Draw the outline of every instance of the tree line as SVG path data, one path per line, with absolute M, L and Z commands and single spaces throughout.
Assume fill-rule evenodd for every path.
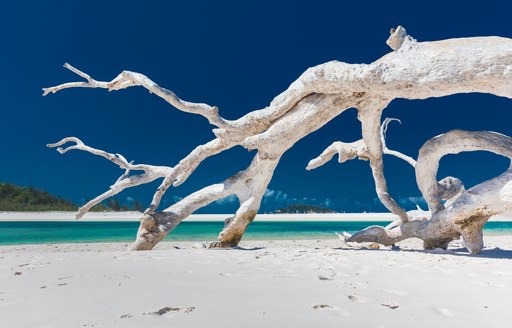
M 12 184 L 0 183 L 0 211 L 76 211 L 79 206 L 61 197 L 53 195 L 46 191 L 30 186 L 19 186 Z M 131 210 L 143 212 L 143 207 L 140 201 L 135 200 L 129 205 L 125 203 L 121 204 L 118 199 L 110 199 L 105 204 L 101 203 L 92 208 L 92 211 L 127 211 Z

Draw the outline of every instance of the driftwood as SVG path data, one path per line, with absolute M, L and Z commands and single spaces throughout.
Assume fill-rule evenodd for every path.
M 144 214 L 132 249 L 139 250 L 151 249 L 184 219 L 201 207 L 229 195 L 235 195 L 241 203 L 235 215 L 225 221 L 225 226 L 211 247 L 227 247 L 237 245 L 247 227 L 254 219 L 267 186 L 282 155 L 300 139 L 319 128 L 349 108 L 356 108 L 362 128 L 362 139 L 352 143 L 334 143 L 308 165 L 308 169 L 317 168 L 338 153 L 340 162 L 358 157 L 369 161 L 372 171 L 378 197 L 387 209 L 398 216 L 399 220 L 387 227 L 371 227 L 350 237 L 350 241 L 374 241 L 385 244 L 391 244 L 408 237 L 418 237 L 424 239 L 426 248 L 445 247 L 449 241 L 462 235 L 470 252 L 479 252 L 482 247 L 481 227 L 491 215 L 511 209 L 512 193 L 511 171 L 465 191 L 461 181 L 455 178 L 447 178 L 437 182 L 436 176 L 439 159 L 445 154 L 476 150 L 486 150 L 510 157 L 510 138 L 496 133 L 453 131 L 432 139 L 423 146 L 417 161 L 385 146 L 384 135 L 388 121 L 381 126 L 381 113 L 394 98 L 421 99 L 462 93 L 477 92 L 512 98 L 512 39 L 496 37 L 480 37 L 453 39 L 431 42 L 417 42 L 401 27 L 392 30 L 387 43 L 394 51 L 370 64 L 348 64 L 334 60 L 308 69 L 267 107 L 251 112 L 234 121 L 220 117 L 218 107 L 184 101 L 171 91 L 161 87 L 147 77 L 139 73 L 125 71 L 109 82 L 98 81 L 68 64 L 63 65 L 83 78 L 84 82 L 73 82 L 43 89 L 45 95 L 69 88 L 81 87 L 117 90 L 139 85 L 160 97 L 179 110 L 203 116 L 215 127 L 213 140 L 196 148 L 172 168 L 129 163 L 124 157 L 88 147 L 76 138 L 66 138 L 48 147 L 58 146 L 61 153 L 71 149 L 83 150 L 109 159 L 126 172 L 108 190 L 81 208 L 76 218 L 82 217 L 92 206 L 125 189 L 161 178 L 162 182 Z M 257 152 L 248 168 L 219 183 L 197 191 L 168 208 L 158 212 L 160 201 L 168 188 L 185 182 L 203 160 L 238 145 Z M 384 173 L 383 154 L 398 156 L 412 165 L 416 171 L 418 185 L 430 208 L 428 212 L 405 212 L 388 193 Z M 129 175 L 133 169 L 145 172 L 137 175 Z M 70 142 L 74 143 L 69 148 L 59 148 Z M 443 205 L 442 199 L 450 199 Z

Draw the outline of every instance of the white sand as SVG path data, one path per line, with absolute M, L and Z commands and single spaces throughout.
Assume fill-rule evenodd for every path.
M 255 221 L 330 221 L 334 222 L 339 221 L 391 221 L 398 217 L 390 213 L 335 213 L 331 214 L 258 214 Z M 0 212 L 0 221 L 75 221 L 76 212 Z M 81 221 L 139 221 L 142 215 L 140 212 L 88 212 Z M 193 214 L 185 220 L 190 221 L 223 221 L 234 214 Z M 512 221 L 512 212 L 506 214 L 492 217 L 490 221 Z
M 342 243 L 338 240 L 306 241 L 265 241 L 242 242 L 244 249 L 216 250 L 193 248 L 198 244 L 177 242 L 160 244 L 155 250 L 147 252 L 130 252 L 124 250 L 127 244 L 79 244 L 12 246 L 0 247 L 0 327 L 11 327 L 268 327 L 510 327 L 512 320 L 510 301 L 512 294 L 512 236 L 486 237 L 486 248 L 480 256 L 470 256 L 463 251 L 430 253 L 405 249 L 400 251 L 339 249 Z M 419 246 L 414 241 L 400 246 L 409 248 Z M 162 310 L 163 315 L 150 314 Z

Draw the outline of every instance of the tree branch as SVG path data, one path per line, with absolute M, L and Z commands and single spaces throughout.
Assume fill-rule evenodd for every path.
M 441 158 L 448 154 L 457 154 L 461 152 L 482 150 L 492 152 L 512 159 L 512 138 L 499 133 L 488 131 L 473 131 L 453 130 L 429 140 L 420 148 L 416 169 L 416 179 L 418 186 L 431 210 L 433 214 L 437 213 L 446 207 L 440 201 L 447 197 L 446 194 L 453 194 L 453 191 L 446 191 L 453 183 L 443 184 L 448 186 L 443 186 L 438 183 L 436 178 Z
M 405 239 L 415 237 L 423 240 L 425 249 L 442 248 L 446 249 L 449 242 L 462 236 L 464 244 L 471 253 L 478 253 L 483 249 L 482 229 L 485 223 L 493 215 L 512 210 L 512 175 L 512 168 L 499 176 L 479 184 L 466 191 L 459 179 L 448 177 L 438 182 L 435 180 L 440 160 L 445 154 L 455 154 L 465 151 L 474 151 L 481 150 L 493 152 L 512 159 L 512 138 L 498 133 L 486 131 L 473 132 L 458 130 L 454 130 L 431 139 L 424 144 L 420 151 L 416 167 L 416 174 L 418 185 L 431 210 L 430 212 L 414 211 L 409 211 L 408 216 L 414 219 L 399 226 L 391 225 L 386 228 L 373 226 L 356 233 L 347 239 L 348 242 L 366 242 L 370 241 L 390 245 Z M 441 199 L 450 199 L 443 206 Z
M 58 147 L 57 150 L 59 153 L 63 154 L 70 150 L 80 150 L 94 154 L 105 158 L 117 165 L 125 171 L 110 188 L 109 190 L 90 201 L 79 209 L 76 219 L 80 219 L 94 206 L 98 204 L 102 201 L 117 194 L 125 189 L 154 181 L 154 180 L 171 175 L 174 169 L 171 167 L 140 164 L 135 165 L 133 162 L 128 162 L 125 157 L 119 154 L 112 154 L 105 151 L 93 148 L 86 145 L 79 139 L 75 137 L 67 137 L 56 143 L 47 145 L 47 147 L 52 148 Z M 130 170 L 143 170 L 144 174 L 130 176 Z M 60 147 L 70 142 L 76 143 L 65 148 Z
M 411 158 L 386 147 L 384 136 L 386 126 L 381 127 L 381 112 L 394 98 L 421 99 L 471 92 L 487 93 L 512 98 L 512 39 L 485 37 L 454 39 L 431 42 L 416 42 L 399 26 L 392 34 L 388 42 L 394 51 L 370 64 L 351 64 L 333 61 L 308 69 L 266 108 L 248 113 L 237 120 L 229 121 L 219 116 L 217 108 L 206 104 L 186 102 L 177 97 L 172 91 L 162 88 L 142 74 L 125 71 L 109 82 L 96 81 L 86 74 L 66 63 L 65 67 L 86 80 L 82 82 L 72 82 L 44 89 L 44 95 L 73 87 L 104 88 L 110 90 L 118 90 L 134 86 L 143 86 L 180 110 L 204 116 L 212 124 L 219 128 L 213 131 L 217 138 L 195 149 L 177 165 L 162 175 L 164 179 L 144 217 L 155 219 L 166 217 L 153 212 L 157 208 L 164 193 L 170 186 L 182 184 L 204 159 L 236 145 L 241 145 L 249 150 L 258 148 L 258 154 L 243 180 L 248 187 L 242 195 L 238 195 L 242 203 L 231 230 L 222 235 L 223 244 L 237 243 L 246 226 L 253 218 L 259 206 L 263 186 L 267 185 L 281 156 L 300 139 L 318 129 L 348 108 L 357 108 L 362 127 L 362 141 L 349 144 L 335 143 L 308 165 L 309 169 L 320 166 L 338 153 L 342 161 L 356 156 L 369 159 L 378 197 L 387 208 L 404 222 L 408 221 L 408 215 L 388 194 L 384 173 L 383 154 L 387 153 L 398 157 L 417 167 L 422 165 Z M 458 181 L 451 178 L 438 182 L 429 178 L 418 184 L 433 189 L 431 204 L 440 198 L 453 196 L 454 192 L 463 193 L 448 206 L 458 209 L 464 206 L 463 200 L 471 204 L 471 194 L 462 190 Z M 129 175 L 133 163 L 128 163 L 124 157 L 90 149 L 75 141 L 77 145 L 60 150 L 82 149 L 111 160 L 126 171 L 113 186 L 135 185 L 147 177 Z M 479 229 L 451 229 L 449 234 L 441 233 L 447 241 L 462 230 L 472 248 L 477 250 L 480 244 L 478 233 L 471 235 Z M 478 222 L 482 222 L 491 211 L 475 207 L 471 213 L 477 213 Z M 144 231 L 150 240 L 153 232 L 150 228 Z M 470 218 L 460 217 L 465 226 Z M 109 197 L 113 192 L 108 192 L 99 197 Z M 207 198 L 196 198 L 200 204 Z M 431 220 L 439 220 L 436 213 Z M 433 164 L 427 161 L 426 167 Z M 427 169 L 430 174 L 435 170 Z M 214 197 L 223 195 L 223 191 Z M 444 240 L 438 240 L 442 246 Z
M 43 88 L 43 97 L 50 93 L 54 93 L 64 89 L 77 87 L 92 88 L 104 88 L 110 91 L 119 90 L 134 86 L 141 86 L 160 97 L 179 110 L 186 112 L 200 115 L 206 118 L 210 124 L 214 125 L 220 128 L 226 127 L 226 121 L 219 115 L 217 106 L 212 106 L 202 103 L 195 103 L 182 100 L 173 92 L 161 87 L 144 75 L 139 73 L 124 71 L 111 81 L 107 82 L 97 81 L 93 79 L 88 75 L 67 63 L 63 66 L 87 80 L 87 82 L 75 82 L 67 83 L 47 88 Z
M 93 79 L 87 74 L 77 69 L 71 65 L 66 62 L 63 66 L 71 71 L 87 80 L 87 82 L 72 82 L 66 83 L 59 85 L 53 87 L 43 88 L 43 97 L 51 93 L 55 93 L 63 89 L 80 87 L 89 88 L 108 88 L 108 82 L 103 82 L 97 81 Z
M 198 209 L 227 196 L 236 195 L 241 205 L 234 216 L 226 220 L 226 225 L 220 235 L 218 242 L 212 243 L 211 247 L 222 247 L 235 246 L 242 237 L 246 227 L 254 218 L 258 210 L 262 198 L 267 187 L 278 160 L 265 158 L 259 151 L 246 169 L 237 173 L 220 183 L 208 186 L 187 196 L 163 211 L 158 213 L 147 213 L 143 218 L 137 235 L 137 239 L 131 249 L 142 250 L 150 249 L 163 238 L 183 220 Z
M 385 118 L 385 119 L 381 125 L 381 133 L 380 131 L 381 140 L 383 148 L 383 153 L 385 154 L 394 156 L 403 160 L 410 164 L 411 166 L 415 167 L 416 163 L 416 160 L 415 160 L 411 157 L 397 151 L 388 149 L 385 138 L 386 136 L 387 129 L 390 122 L 395 121 L 399 122 L 401 124 L 401 120 L 394 118 Z
M 76 149 L 88 152 L 93 154 L 99 156 L 103 157 L 111 161 L 123 169 L 134 170 L 152 171 L 156 171 L 163 170 L 168 171 L 172 170 L 172 167 L 162 166 L 158 166 L 143 164 L 133 164 L 133 162 L 128 162 L 125 157 L 120 154 L 112 154 L 102 150 L 90 147 L 84 144 L 79 138 L 73 137 L 68 137 L 63 139 L 56 143 L 51 144 L 47 144 L 47 147 L 52 148 L 57 147 L 57 151 L 62 155 L 70 150 Z M 76 144 L 64 148 L 60 147 L 70 142 L 74 142 Z
M 398 216 L 403 223 L 408 221 L 407 213 L 391 196 L 388 192 L 387 183 L 384 173 L 383 152 L 383 147 L 381 137 L 381 115 L 383 110 L 389 102 L 389 100 L 376 98 L 377 99 L 370 99 L 358 108 L 358 118 L 361 122 L 361 126 L 363 139 L 368 148 L 370 164 L 378 198 L 385 207 L 392 213 Z
M 322 152 L 318 157 L 311 160 L 307 165 L 306 170 L 311 170 L 319 167 L 323 165 L 332 159 L 334 155 L 338 154 L 338 163 L 342 163 L 346 161 L 354 159 L 357 157 L 362 160 L 368 160 L 368 150 L 366 145 L 362 139 L 351 143 L 346 143 L 338 141 L 333 143 Z
M 346 161 L 354 159 L 358 156 L 358 159 L 367 161 L 369 156 L 368 149 L 366 145 L 362 139 L 351 143 L 346 143 L 339 141 L 334 142 L 321 153 L 318 157 L 311 160 L 306 168 L 307 170 L 311 170 L 321 166 L 331 160 L 334 155 L 338 154 L 338 163 L 342 163 Z M 386 118 L 381 126 L 381 141 L 383 145 L 383 153 L 397 157 L 405 161 L 414 167 L 416 165 L 416 161 L 411 157 L 397 151 L 388 149 L 385 140 L 388 125 L 392 120 L 401 123 L 400 120 L 393 118 Z
M 162 182 L 153 196 L 152 201 L 145 213 L 153 213 L 158 207 L 164 194 L 171 185 L 176 186 L 174 187 L 181 185 L 192 174 L 202 161 L 209 157 L 219 153 L 234 146 L 235 142 L 230 142 L 217 138 L 203 145 L 197 147 L 188 155 L 179 162 L 174 168 L 173 173 L 165 177 L 165 178 Z
M 364 140 L 359 140 L 352 143 L 335 142 L 328 147 L 322 154 L 308 163 L 307 170 L 311 170 L 323 165 L 330 160 L 337 152 L 339 164 L 340 163 L 357 158 L 364 160 L 373 158 L 368 149 L 368 147 Z M 385 176 L 378 169 L 380 165 L 375 165 L 376 160 L 375 158 L 372 166 L 372 170 L 375 180 L 377 193 L 388 209 L 393 213 L 399 215 L 402 222 L 407 222 L 406 214 L 387 193 L 387 188 L 385 184 Z M 387 148 L 385 140 L 385 136 L 389 123 L 394 120 L 400 122 L 399 120 L 395 119 L 386 118 L 380 127 L 380 141 L 382 145 L 382 153 L 395 156 L 409 163 L 414 167 L 416 165 L 416 161 L 410 157 L 399 152 Z M 360 115 L 360 120 L 368 120 L 362 115 Z M 362 125 L 368 125 L 367 123 Z

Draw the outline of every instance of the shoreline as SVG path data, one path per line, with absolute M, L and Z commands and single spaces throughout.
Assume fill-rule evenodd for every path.
M 463 255 L 469 258 L 497 258 L 510 259 L 512 264 L 512 234 L 507 235 L 484 235 L 484 250 L 479 254 L 470 254 L 464 246 L 461 239 L 451 241 L 447 250 L 438 249 L 426 251 L 423 247 L 423 241 L 416 238 L 406 239 L 395 244 L 400 248 L 395 249 L 389 246 L 380 245 L 380 248 L 374 249 L 368 248 L 368 243 L 345 243 L 337 235 L 327 238 L 299 239 L 294 238 L 286 239 L 242 239 L 238 246 L 225 248 L 207 248 L 205 241 L 187 240 L 164 240 L 160 242 L 151 250 L 146 251 L 130 250 L 126 247 L 130 247 L 133 241 L 109 241 L 87 242 L 71 242 L 36 244 L 22 244 L 0 245 L 0 253 L 23 250 L 30 251 L 60 252 L 65 249 L 83 252 L 114 251 L 125 251 L 129 253 L 147 253 L 176 250 L 185 250 L 189 249 L 202 250 L 209 252 L 215 252 L 244 251 L 266 249 L 306 248 L 312 246 L 314 250 L 325 249 L 330 249 L 342 252 L 358 251 L 371 252 L 388 252 L 392 253 L 409 252 L 415 252 L 425 254 Z
M 92 212 L 88 213 L 80 220 L 75 219 L 76 212 L 0 212 L 0 222 L 73 222 L 77 221 L 84 222 L 95 222 L 99 221 L 118 222 L 138 222 L 142 216 L 142 213 L 133 211 L 125 212 Z M 312 221 L 323 222 L 388 222 L 398 218 L 398 217 L 390 213 L 313 213 L 311 214 L 257 214 L 255 221 L 264 222 L 310 222 Z M 188 222 L 220 222 L 234 215 L 232 214 L 193 214 L 184 220 Z M 508 222 L 512 221 L 512 212 L 500 215 L 494 216 L 488 221 L 495 222 Z
M 383 249 L 375 250 L 347 248 L 340 240 L 242 241 L 239 249 L 206 249 L 193 242 L 162 242 L 152 251 L 126 251 L 127 243 L 36 245 L 21 245 L 0 247 L 0 312 L 6 325 L 24 328 L 45 326 L 58 328 L 77 327 L 191 327 L 240 327 L 240 323 L 248 323 L 255 327 L 280 327 L 284 324 L 296 327 L 316 327 L 333 328 L 342 325 L 361 327 L 376 327 L 387 321 L 394 326 L 426 328 L 441 322 L 443 327 L 505 327 L 510 324 L 509 298 L 512 291 L 512 236 L 488 238 L 482 255 L 470 255 L 455 242 L 448 251 L 421 251 L 417 239 L 400 243 L 400 250 Z M 469 293 L 476 297 L 460 297 Z
M 119 243 L 133 243 L 139 225 L 138 221 L 113 221 L 98 220 L 94 221 L 0 221 L 0 246 L 13 245 L 80 244 Z M 256 241 L 266 242 L 275 241 L 338 240 L 335 234 L 345 232 L 354 233 L 366 228 L 371 225 L 385 226 L 390 221 L 344 221 L 336 220 L 332 221 L 320 220 L 313 221 L 309 220 L 297 221 L 295 217 L 288 221 L 276 220 L 267 220 L 255 221 L 244 235 L 243 241 L 251 242 Z M 183 242 L 208 243 L 217 239 L 224 225 L 222 221 L 189 221 L 185 220 L 164 240 L 168 242 Z M 486 223 L 483 231 L 485 239 L 492 236 L 512 236 L 512 222 L 508 221 Z
M 58 241 L 57 242 L 51 241 L 28 243 L 0 244 L 0 252 L 13 248 L 52 247 L 56 248 L 65 247 L 79 247 L 108 248 L 112 250 L 124 250 L 131 251 L 129 248 L 135 240 L 135 234 L 132 240 L 102 240 L 76 241 L 72 242 L 66 241 L 62 242 Z M 327 244 L 330 248 L 334 244 L 338 244 L 342 251 L 344 243 L 334 232 L 332 236 L 317 236 L 310 238 L 298 238 L 294 237 L 286 238 L 245 238 L 241 240 L 238 246 L 224 248 L 218 250 L 247 250 L 247 244 L 258 249 L 258 244 L 265 245 L 274 244 L 299 244 L 308 243 Z M 207 245 L 216 239 L 215 238 L 210 240 L 204 239 L 191 240 L 187 239 L 165 239 L 158 243 L 152 250 L 160 250 L 174 248 L 181 246 L 187 248 L 208 249 Z M 506 245 L 505 249 L 510 249 L 512 260 L 512 233 L 488 232 L 483 231 L 484 245 L 488 252 L 492 247 L 489 246 L 489 239 L 494 246 L 496 240 L 503 238 L 510 240 L 510 245 Z M 437 252 L 423 249 L 423 243 L 420 239 L 412 238 L 396 243 L 399 245 L 406 245 L 399 250 L 415 251 L 428 253 Z M 458 239 L 450 242 L 449 249 L 454 249 L 456 245 L 462 249 L 461 253 L 468 253 L 467 255 L 479 257 L 481 255 L 473 255 L 469 254 L 462 244 L 462 240 Z M 367 249 L 364 242 L 358 247 L 354 245 L 354 249 Z M 444 251 L 439 248 L 439 252 L 447 252 L 447 254 L 459 254 L 452 251 Z M 381 250 L 388 250 L 389 246 L 380 245 Z M 500 250 L 500 247 L 494 247 Z M 357 243 L 352 244 L 357 246 Z

